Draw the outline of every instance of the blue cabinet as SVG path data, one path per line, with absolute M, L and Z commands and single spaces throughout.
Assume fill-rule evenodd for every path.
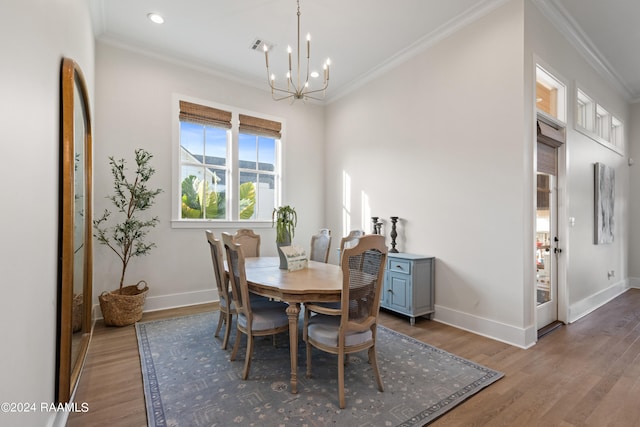
M 383 292 L 381 299 L 381 307 L 409 316 L 411 325 L 415 325 L 415 318 L 419 316 L 427 316 L 430 320 L 434 311 L 435 288 L 434 290 L 435 278 L 435 258 L 405 253 L 388 253 Z

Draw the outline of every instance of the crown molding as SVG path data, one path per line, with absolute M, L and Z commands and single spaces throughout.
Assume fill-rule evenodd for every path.
M 477 20 L 485 16 L 498 7 L 506 3 L 511 0 L 484 0 L 451 19 L 430 33 L 422 37 L 407 47 L 369 71 L 362 74 L 334 91 L 332 96 L 327 96 L 326 103 L 331 103 L 349 94 L 412 58 L 456 32 Z
M 533 3 L 554 26 L 577 50 L 594 69 L 600 75 L 611 84 L 631 103 L 640 101 L 640 94 L 635 93 L 625 82 L 578 24 L 561 4 L 556 0 L 532 0 Z

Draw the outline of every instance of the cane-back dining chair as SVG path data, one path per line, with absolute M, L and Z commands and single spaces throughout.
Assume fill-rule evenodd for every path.
M 238 229 L 234 236 L 235 242 L 241 245 L 243 249 L 243 253 L 245 257 L 260 257 L 260 249 L 261 239 L 260 235 L 254 233 L 254 231 L 250 229 Z
M 231 324 L 232 317 L 236 312 L 229 290 L 229 282 L 224 268 L 223 251 L 220 240 L 216 239 L 214 235 L 210 230 L 206 230 L 207 241 L 210 247 L 215 279 L 219 298 L 219 315 L 218 324 L 214 336 L 218 337 L 223 323 L 225 324 L 225 329 L 222 348 L 226 350 L 230 334 Z
M 341 239 L 340 244 L 340 254 L 342 254 L 345 248 L 355 245 L 357 241 L 360 237 L 365 235 L 364 230 L 351 230 L 349 234 Z
M 320 262 L 327 263 L 328 259 L 330 246 L 331 242 L 331 233 L 329 229 L 321 229 L 319 233 L 312 236 L 311 243 L 310 260 Z
M 383 383 L 379 371 L 375 350 L 380 297 L 387 254 L 387 249 L 384 243 L 384 236 L 378 235 L 361 236 L 356 245 L 346 249 L 342 255 L 341 265 L 343 274 L 343 284 L 340 309 L 319 305 L 305 304 L 304 326 L 306 342 L 307 364 L 307 377 L 311 378 L 312 347 L 338 355 L 338 391 L 340 408 L 345 408 L 344 373 L 346 355 L 368 349 L 368 356 L 380 391 L 384 391 Z
M 254 337 L 272 335 L 289 330 L 289 321 L 286 313 L 287 303 L 272 301 L 268 304 L 252 304 L 246 278 L 245 265 L 245 259 L 242 246 L 236 242 L 233 236 L 223 232 L 222 237 L 227 256 L 227 262 L 232 290 L 232 295 L 237 313 L 236 323 L 237 327 L 236 337 L 230 360 L 235 360 L 239 345 L 241 333 L 247 335 L 247 341 L 244 370 L 242 376 L 243 380 L 247 379 L 250 368 L 254 342 Z

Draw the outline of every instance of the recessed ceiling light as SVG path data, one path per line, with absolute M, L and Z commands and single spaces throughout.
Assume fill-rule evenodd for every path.
M 156 13 L 149 13 L 147 16 L 151 21 L 157 24 L 161 24 L 164 23 L 164 18 L 160 15 Z
M 315 78 L 319 77 L 319 73 L 316 71 L 312 71 L 314 72 L 311 72 L 310 76 L 313 78 Z

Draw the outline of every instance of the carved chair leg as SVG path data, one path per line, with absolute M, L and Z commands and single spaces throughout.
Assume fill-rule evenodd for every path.
M 377 357 L 375 349 L 375 345 L 374 347 L 369 348 L 369 360 L 372 365 L 378 386 L 379 391 L 383 392 L 384 388 L 381 376 L 378 368 Z
M 222 325 L 224 321 L 224 314 L 221 309 L 219 312 L 219 315 L 217 327 L 214 336 L 217 337 L 219 336 L 219 332 L 220 332 Z
M 247 334 L 247 346 L 245 359 L 245 363 L 243 372 L 242 379 L 245 380 L 248 378 L 248 374 L 250 369 L 254 340 L 252 335 L 251 334 Z
M 344 353 L 340 352 L 338 355 L 338 380 L 339 402 L 339 407 L 343 410 L 345 407 L 345 402 L 344 379 L 344 368 L 345 370 L 344 361 Z
M 230 361 L 234 361 L 236 357 L 238 349 L 239 349 L 239 345 L 242 334 L 242 333 L 238 328 L 236 331 L 236 337 L 233 349 L 230 357 Z
M 311 356 L 312 347 L 309 341 L 307 339 L 306 344 L 306 349 L 307 369 L 306 374 L 307 378 L 311 378 L 311 360 L 312 354 Z
M 230 335 L 231 327 L 231 321 L 232 317 L 231 313 L 227 313 L 226 316 L 225 322 L 226 324 L 226 328 L 223 341 L 222 348 L 222 349 L 226 350 L 227 348 Z

